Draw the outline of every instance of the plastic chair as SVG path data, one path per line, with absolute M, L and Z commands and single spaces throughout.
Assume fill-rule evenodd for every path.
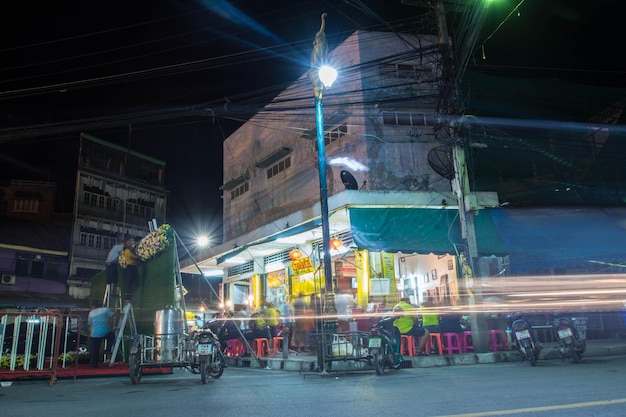
M 239 356 L 245 353 L 245 347 L 242 340 L 237 338 L 238 339 L 229 339 L 227 342 L 226 355 L 229 356 Z
M 415 356 L 416 352 L 415 351 L 415 338 L 411 335 L 401 335 L 401 341 L 400 354 L 403 355 L 411 356 Z
M 273 338 L 272 347 L 272 355 L 275 356 L 276 356 L 279 344 L 283 342 L 284 338 L 282 337 L 275 337 Z
M 257 356 L 261 357 L 265 356 L 269 356 L 270 351 L 269 346 L 269 340 L 266 338 L 257 338 L 253 339 L 253 349 L 256 353 Z
M 506 350 L 506 336 L 504 330 L 488 330 L 488 345 L 489 349 L 495 352 L 499 350 Z
M 462 353 L 463 351 L 462 339 L 458 333 L 443 333 L 443 350 L 448 354 L 458 353 Z
M 437 351 L 439 355 L 443 355 L 443 346 L 442 342 L 441 333 L 430 333 L 430 337 L 425 348 L 429 354 L 432 349 L 432 344 L 436 342 L 437 350 Z
M 467 330 L 463 332 L 463 341 L 462 339 L 463 347 L 463 352 L 466 353 L 464 352 L 474 351 L 474 349 L 471 331 Z

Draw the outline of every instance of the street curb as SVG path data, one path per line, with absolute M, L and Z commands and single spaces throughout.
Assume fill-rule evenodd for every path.
M 488 364 L 500 362 L 520 362 L 520 357 L 517 351 L 497 351 L 499 352 L 475 353 L 467 353 L 447 355 L 433 355 L 414 357 L 406 357 L 403 367 L 420 368 L 482 364 Z M 265 368 L 276 370 L 303 372 L 317 371 L 317 357 L 312 355 L 302 355 L 285 359 L 281 357 L 261 357 L 262 367 L 254 357 L 225 357 L 226 361 L 229 366 L 245 368 Z M 583 358 L 602 356 L 613 356 L 626 355 L 626 341 L 601 345 L 589 344 Z M 332 371 L 353 371 L 371 369 L 370 365 L 362 361 L 346 360 L 332 361 Z M 555 344 L 544 344 L 538 360 L 562 359 Z

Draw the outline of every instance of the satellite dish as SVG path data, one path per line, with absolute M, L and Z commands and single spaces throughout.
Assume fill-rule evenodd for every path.
M 349 172 L 345 170 L 342 170 L 340 174 L 341 178 L 342 181 L 347 191 L 348 190 L 358 190 L 358 185 L 356 180 L 353 175 Z
M 440 175 L 448 180 L 452 180 L 455 174 L 451 147 L 447 145 L 442 145 L 432 148 L 428 153 L 427 159 L 431 168 Z

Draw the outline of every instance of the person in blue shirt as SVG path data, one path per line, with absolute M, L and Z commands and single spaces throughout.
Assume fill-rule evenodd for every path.
M 92 303 L 93 307 L 88 316 L 88 321 L 87 321 L 90 334 L 90 362 L 93 368 L 97 368 L 99 361 L 99 353 L 103 341 L 106 340 L 105 355 L 110 355 L 115 339 L 115 335 L 109 325 L 109 321 L 114 315 L 113 311 L 108 308 L 103 306 L 101 301 L 97 300 Z

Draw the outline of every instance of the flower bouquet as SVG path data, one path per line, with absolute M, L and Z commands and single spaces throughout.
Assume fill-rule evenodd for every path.
M 127 265 L 126 262 L 126 258 L 124 254 L 124 251 L 122 250 L 118 258 L 118 264 L 122 269 L 126 269 Z
M 137 254 L 142 261 L 146 261 L 154 258 L 164 251 L 174 240 L 174 232 L 170 225 L 164 224 L 141 240 L 137 246 Z

